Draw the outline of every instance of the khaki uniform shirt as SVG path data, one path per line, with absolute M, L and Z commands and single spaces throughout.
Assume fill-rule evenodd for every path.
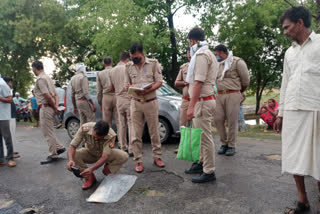
M 233 57 L 233 61 L 230 69 L 225 72 L 224 78 L 222 81 L 221 78 L 224 68 L 224 64 L 220 64 L 219 69 L 219 71 L 217 79 L 217 87 L 218 91 L 227 90 L 241 90 L 242 87 L 246 87 L 249 86 L 249 74 L 247 66 L 245 62 L 241 58 L 234 56 Z
M 104 140 L 95 140 L 93 136 L 93 129 L 96 123 L 94 122 L 90 122 L 82 125 L 76 134 L 74 138 L 70 144 L 76 148 L 79 147 L 83 140 L 85 143 L 85 148 L 89 150 L 89 153 L 97 157 L 103 156 L 101 155 L 104 154 L 110 155 L 111 149 L 109 145 L 109 143 L 114 142 L 116 135 L 116 133 L 110 127 L 109 132 L 105 137 Z
M 283 116 L 284 111 L 291 110 L 320 111 L 320 48 L 320 34 L 312 32 L 306 40 L 301 46 L 295 42 L 292 45 L 285 53 L 283 75 L 280 93 L 279 116 Z
M 75 96 L 77 100 L 78 99 L 90 94 L 88 78 L 81 72 L 77 72 L 71 79 L 71 93 L 72 97 Z
M 117 65 L 117 66 L 112 69 L 110 73 L 110 80 L 111 84 L 115 90 L 115 95 L 120 97 L 129 98 L 131 98 L 130 97 L 126 91 L 125 88 L 126 87 L 125 82 L 125 76 L 126 64 L 120 61 Z
M 101 107 L 102 103 L 102 100 L 103 94 L 107 94 L 114 95 L 114 93 L 110 92 L 110 85 L 111 87 L 110 79 L 110 75 L 112 68 L 110 65 L 103 70 L 97 73 L 97 98 L 100 105 Z
M 163 81 L 162 73 L 160 65 L 156 59 L 150 59 L 146 57 L 145 56 L 145 61 L 141 68 L 139 70 L 139 67 L 131 62 L 127 63 L 126 68 L 125 82 L 130 84 L 133 86 L 137 87 L 141 87 L 146 84 L 150 83 L 161 82 Z M 146 100 L 152 99 L 156 97 L 156 91 L 154 91 L 142 96 L 136 96 L 136 98 Z
M 176 79 L 176 81 L 186 81 L 186 78 L 188 70 L 189 63 L 184 63 L 184 64 L 180 66 L 180 70 Z M 189 85 L 188 85 L 184 87 L 183 88 L 183 96 L 189 97 L 188 88 L 189 90 Z
M 218 69 L 218 63 L 215 56 L 213 54 L 210 50 L 205 50 L 198 53 L 197 52 L 196 61 L 194 75 L 194 81 L 199 81 L 204 83 L 203 84 L 200 94 L 200 97 L 205 97 L 209 96 L 214 95 L 214 91 L 213 87 L 216 82 L 216 80 Z M 192 98 L 193 95 L 193 90 L 195 83 L 196 82 L 194 82 L 190 85 L 189 89 L 189 93 Z
M 56 93 L 56 92 L 53 80 L 44 72 L 42 72 L 37 76 L 36 81 L 36 82 L 34 90 L 35 96 L 38 104 L 48 104 L 48 101 L 45 99 L 44 94 L 48 93 L 49 94 L 52 96 L 52 99 Z

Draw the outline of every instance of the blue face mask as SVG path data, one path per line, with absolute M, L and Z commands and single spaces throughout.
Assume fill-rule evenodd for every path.
M 220 61 L 221 59 L 221 57 L 220 56 L 216 56 L 217 61 Z

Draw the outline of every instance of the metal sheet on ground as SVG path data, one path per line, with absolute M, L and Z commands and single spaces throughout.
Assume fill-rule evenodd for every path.
M 131 188 L 134 184 L 137 178 L 137 176 L 131 175 L 115 174 L 117 175 L 112 175 L 106 176 L 94 193 L 87 199 L 87 202 L 104 203 L 111 203 L 119 201 Z

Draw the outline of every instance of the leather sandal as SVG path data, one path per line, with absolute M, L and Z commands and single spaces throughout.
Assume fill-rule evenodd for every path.
M 296 206 L 295 208 L 291 208 L 287 207 L 284 213 L 285 214 L 302 214 L 308 212 L 310 209 L 310 205 L 307 205 L 303 203 L 298 201 L 297 203 L 296 201 Z

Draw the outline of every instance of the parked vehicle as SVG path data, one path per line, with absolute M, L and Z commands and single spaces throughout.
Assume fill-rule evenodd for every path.
M 29 119 L 29 122 L 32 122 L 32 118 L 31 114 L 29 110 L 28 102 L 21 102 L 21 105 L 18 107 L 17 112 L 17 121 L 24 120 L 22 121 L 27 122 Z
M 179 126 L 179 122 L 180 108 L 182 100 L 182 95 L 177 92 L 167 84 L 163 83 L 162 87 L 157 90 L 157 96 L 159 104 L 159 128 L 160 138 L 162 143 L 167 141 L 170 137 L 175 136 L 179 136 L 180 132 Z M 73 115 L 73 107 L 71 97 L 71 85 L 69 84 L 67 89 L 66 106 L 66 111 L 64 115 L 64 123 L 70 137 L 73 138 L 80 126 L 79 115 Z M 97 107 L 96 115 L 96 119 L 98 120 L 102 119 L 102 114 L 98 105 L 96 95 L 96 72 L 94 71 L 92 72 L 87 72 L 89 83 L 90 93 L 92 98 L 94 102 Z M 148 129 L 145 124 L 143 137 L 144 139 L 148 138 Z M 112 126 L 115 128 L 115 125 Z

